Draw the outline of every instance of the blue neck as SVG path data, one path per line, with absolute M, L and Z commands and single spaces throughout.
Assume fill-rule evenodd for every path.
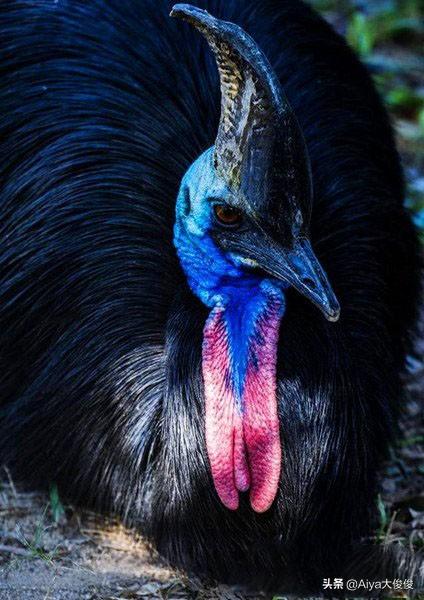
M 249 363 L 254 368 L 256 358 L 252 353 L 252 340 L 261 344 L 261 340 L 257 340 L 258 320 L 266 318 L 266 308 L 271 294 L 280 296 L 284 307 L 284 297 L 281 287 L 277 287 L 269 280 L 245 271 L 240 267 L 230 263 L 208 234 L 201 236 L 193 236 L 177 221 L 175 228 L 175 244 L 181 264 L 186 274 L 189 285 L 194 294 L 208 307 L 213 308 L 224 309 L 226 330 L 230 352 L 231 376 L 231 384 L 236 398 L 240 400 L 243 395 L 243 387 L 246 380 L 246 373 Z
M 220 251 L 207 233 L 201 236 L 191 236 L 177 220 L 174 230 L 174 241 L 181 264 L 186 275 L 189 286 L 195 295 L 208 307 L 212 307 L 219 303 L 226 303 L 235 294 L 239 291 L 246 290 L 259 283 L 259 278 L 247 276 L 240 267 L 229 263 L 224 254 Z
M 230 352 L 230 357 L 232 386 L 236 400 L 241 403 L 247 376 L 247 369 L 257 370 L 259 361 L 258 349 L 264 347 L 266 340 L 262 339 L 259 326 L 262 320 L 266 320 L 270 300 L 270 296 L 280 297 L 281 301 L 281 317 L 284 310 L 284 296 L 280 288 L 276 287 L 270 281 L 257 279 L 256 281 L 250 281 L 246 287 L 239 287 L 225 290 L 228 300 L 225 310 L 225 319 Z M 241 411 L 243 406 L 239 404 Z

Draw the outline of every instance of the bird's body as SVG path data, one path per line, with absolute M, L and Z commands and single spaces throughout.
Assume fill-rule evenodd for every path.
M 213 58 L 200 35 L 168 18 L 171 3 L 153 0 L 86 0 L 19 2 L 4 0 L 0 9 L 0 223 L 2 232 L 0 250 L 0 458 L 32 486 L 57 482 L 64 497 L 118 514 L 141 529 L 174 564 L 218 578 L 278 586 L 289 571 L 298 585 L 318 589 L 323 576 L 339 576 L 355 543 L 369 533 L 377 468 L 395 429 L 402 398 L 400 377 L 418 293 L 417 237 L 403 206 L 403 179 L 388 120 L 366 72 L 345 44 L 311 9 L 296 1 L 213 0 L 198 3 L 217 16 L 241 25 L 265 52 L 298 118 L 309 153 L 314 192 L 311 222 L 311 242 L 340 302 L 343 313 L 338 323 L 328 323 L 310 303 L 290 288 L 279 301 L 261 289 L 246 316 L 271 307 L 280 323 L 276 367 L 276 396 L 281 437 L 281 477 L 275 502 L 264 514 L 255 514 L 244 494 L 236 511 L 227 510 L 215 493 L 205 442 L 202 336 L 210 312 L 187 280 L 174 247 L 175 204 L 181 180 L 190 165 L 214 143 L 219 117 L 219 82 Z

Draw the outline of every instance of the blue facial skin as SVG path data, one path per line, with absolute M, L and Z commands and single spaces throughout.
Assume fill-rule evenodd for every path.
M 188 282 L 192 290 L 206 306 L 211 307 L 223 302 L 227 293 L 231 296 L 240 283 L 247 285 L 251 282 L 244 282 L 243 272 L 240 266 L 218 248 L 210 234 L 213 224 L 213 198 L 224 204 L 230 193 L 223 180 L 216 176 L 213 165 L 213 148 L 203 154 L 194 162 L 185 175 L 182 181 L 176 205 L 176 221 L 174 231 L 174 241 L 180 261 L 187 277 Z
M 220 225 L 215 222 L 213 208 L 214 204 L 225 204 L 231 196 L 231 192 L 221 178 L 216 174 L 213 164 L 213 148 L 210 148 L 193 163 L 183 178 L 176 204 L 176 221 L 174 229 L 174 243 L 189 285 L 194 294 L 208 307 L 225 309 L 224 315 L 233 367 L 232 372 L 232 384 L 238 398 L 242 397 L 244 381 L 249 362 L 254 364 L 255 358 L 249 351 L 253 337 L 257 338 L 257 326 L 259 318 L 265 316 L 271 295 L 277 294 L 281 302 L 281 314 L 285 306 L 283 292 L 284 284 L 256 274 L 246 269 L 252 265 L 248 260 L 239 255 L 228 253 L 219 248 L 211 234 L 212 230 Z

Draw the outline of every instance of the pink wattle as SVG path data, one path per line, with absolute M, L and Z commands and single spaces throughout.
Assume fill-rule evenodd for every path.
M 271 293 L 258 315 L 246 346 L 248 357 L 242 396 L 237 399 L 233 384 L 233 364 L 237 357 L 232 357 L 225 318 L 225 307 L 217 306 L 212 310 L 205 326 L 202 359 L 202 366 L 205 391 L 206 426 L 206 443 L 214 483 L 218 496 L 226 507 L 233 510 L 237 509 L 239 504 L 239 493 L 249 490 L 251 506 L 257 512 L 263 512 L 269 509 L 277 493 L 281 468 L 281 448 L 276 393 L 276 366 L 278 333 L 281 316 L 281 298 Z

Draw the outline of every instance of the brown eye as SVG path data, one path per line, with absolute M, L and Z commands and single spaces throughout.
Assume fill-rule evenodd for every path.
M 231 226 L 235 226 L 239 224 L 242 220 L 242 216 L 240 211 L 227 205 L 221 204 L 216 204 L 213 209 L 216 218 L 218 222 L 224 225 Z

